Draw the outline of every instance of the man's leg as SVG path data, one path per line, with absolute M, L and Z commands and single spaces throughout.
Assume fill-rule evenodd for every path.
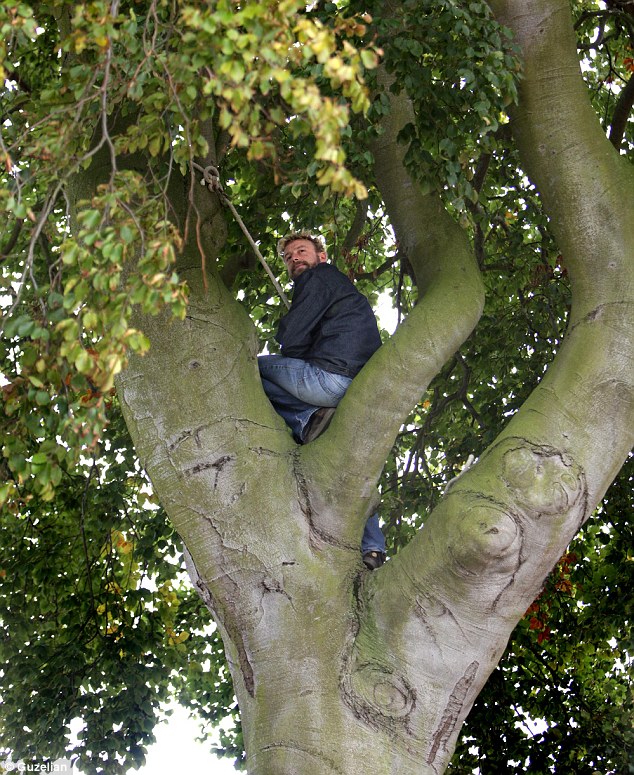
M 386 554 L 386 545 L 384 536 L 379 525 L 379 516 L 376 512 L 370 517 L 369 517 L 364 528 L 361 545 L 361 549 L 363 560 L 366 565 L 369 569 L 373 570 L 379 567 L 384 563 Z
M 336 407 L 353 379 L 333 373 L 300 359 L 274 355 L 264 355 L 258 357 L 258 365 L 262 378 L 277 385 L 301 400 L 316 407 Z
M 265 392 L 272 404 L 275 410 L 284 420 L 293 433 L 297 442 L 301 443 L 306 428 L 309 423 L 311 418 L 318 407 L 302 401 L 276 384 L 266 379 L 262 378 L 262 384 Z
M 258 363 L 264 390 L 276 410 L 289 426 L 298 442 L 304 441 L 311 419 L 317 411 L 325 407 L 335 407 L 341 399 L 352 379 L 327 372 L 301 360 L 274 355 L 258 356 Z M 385 540 L 379 525 L 378 513 L 374 513 L 367 521 L 364 530 L 361 549 L 364 561 L 368 568 L 373 569 L 381 566 L 385 559 Z M 318 433 L 308 440 L 317 439 Z M 320 432 L 324 431 L 327 426 L 326 422 Z
M 278 412 L 292 429 L 294 434 L 298 440 L 304 441 L 306 430 L 312 414 L 325 407 L 335 408 L 343 396 L 352 380 L 348 377 L 328 372 L 303 360 L 275 355 L 264 355 L 257 358 L 264 390 Z

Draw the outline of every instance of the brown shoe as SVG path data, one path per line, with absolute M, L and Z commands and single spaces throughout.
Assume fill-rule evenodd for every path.
M 327 407 L 321 407 L 313 413 L 307 426 L 302 443 L 306 444 L 314 440 L 327 429 L 334 415 L 335 408 Z
M 370 551 L 363 554 L 362 558 L 363 562 L 368 569 L 372 571 L 377 569 L 384 564 L 386 559 L 386 555 L 381 552 L 377 551 Z

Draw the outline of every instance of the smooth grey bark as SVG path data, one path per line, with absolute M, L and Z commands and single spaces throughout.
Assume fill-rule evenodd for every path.
M 599 129 L 580 80 L 566 1 L 492 3 L 522 44 L 525 64 L 521 103 L 512 120 L 528 171 L 539 186 L 573 281 L 574 305 L 566 341 L 543 381 L 491 448 L 457 482 L 411 543 L 379 571 L 369 574 L 360 562 L 359 541 L 383 463 L 401 423 L 428 383 L 475 326 L 482 307 L 482 288 L 467 239 L 433 196 L 422 195 L 402 166 L 403 149 L 395 138 L 410 109 L 405 99 L 392 97 L 393 110 L 374 149 L 383 195 L 396 231 L 417 276 L 422 295 L 415 310 L 354 381 L 327 433 L 310 445 L 298 448 L 262 392 L 257 372 L 255 329 L 212 270 L 222 215 L 201 209 L 197 240 L 190 243 L 182 271 L 193 289 L 186 322 L 149 319 L 141 324 L 153 344 L 147 357 L 133 359 L 119 382 L 119 392 L 135 446 L 166 511 L 185 542 L 191 575 L 221 628 L 240 706 L 250 775 L 361 775 L 371 766 L 376 773 L 440 773 L 445 771 L 464 717 L 502 653 L 513 627 L 539 591 L 542 581 L 607 488 L 632 445 L 632 309 L 634 224 L 616 203 L 632 195 L 632 176 Z M 202 284 L 198 248 L 209 249 L 207 287 Z
M 490 4 L 502 22 L 510 27 L 522 50 L 524 65 L 520 104 L 512 113 L 512 124 L 524 167 L 539 190 L 572 283 L 573 299 L 567 335 L 558 357 L 514 424 L 514 429 L 529 420 L 536 433 L 571 454 L 588 476 L 588 498 L 596 505 L 632 447 L 634 426 L 632 419 L 633 378 L 632 339 L 634 268 L 634 209 L 625 205 L 634 195 L 634 170 L 606 139 L 594 114 L 580 73 L 569 5 L 565 0 L 522 2 L 505 1 Z

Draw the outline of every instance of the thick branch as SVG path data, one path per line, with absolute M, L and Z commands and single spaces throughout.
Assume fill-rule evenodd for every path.
M 510 433 L 529 436 L 540 443 L 548 443 L 571 454 L 589 477 L 590 504 L 594 506 L 614 477 L 634 441 L 634 268 L 632 253 L 634 242 L 634 210 L 622 204 L 634 199 L 634 171 L 605 136 L 593 110 L 578 65 L 573 27 L 568 0 L 497 0 L 491 4 L 500 21 L 511 28 L 522 50 L 524 62 L 519 105 L 512 113 L 512 127 L 524 165 L 539 190 L 572 283 L 573 297 L 570 325 L 562 348 L 540 385 L 508 427 Z
M 19 237 L 23 223 L 23 219 L 17 219 L 14 224 L 11 232 L 5 244 L 0 247 L 0 261 L 4 261 L 9 255 L 15 246 Z
M 627 123 L 634 104 L 634 76 L 632 76 L 620 93 L 613 113 L 609 136 L 610 141 L 617 150 L 620 148 L 624 135 Z
M 435 669 L 452 675 L 456 685 L 435 728 L 426 734 L 425 762 L 440 769 L 450 756 L 452 743 L 471 702 L 486 679 L 513 628 L 545 577 L 614 477 L 634 439 L 634 358 L 632 249 L 634 230 L 631 212 L 617 203 L 633 198 L 631 175 L 599 128 L 578 71 L 567 1 L 495 3 L 508 12 L 501 20 L 513 27 L 524 51 L 525 72 L 520 105 L 513 117 L 520 149 L 546 205 L 573 279 L 576 314 L 561 350 L 543 381 L 482 459 L 456 482 L 417 536 L 388 565 L 369 580 L 368 600 L 373 614 L 362 626 L 355 646 L 362 652 L 365 638 L 378 632 L 385 639 L 378 651 L 392 655 L 393 663 L 402 665 L 404 680 L 415 674 L 419 681 L 410 694 L 423 687 L 427 700 L 434 689 Z M 404 600 L 415 618 L 404 626 Z M 415 707 L 408 711 L 409 728 L 416 729 Z
M 226 259 L 220 271 L 220 277 L 227 288 L 231 288 L 240 272 L 247 271 L 251 272 L 257 268 L 257 258 L 251 253 L 234 253 Z
M 342 251 L 344 255 L 353 249 L 367 221 L 368 207 L 367 201 L 358 201 L 354 219 L 342 245 Z
M 591 104 L 580 72 L 570 8 L 567 0 L 496 0 L 491 4 L 500 21 L 511 28 L 523 54 L 523 77 L 520 84 L 520 104 L 512 113 L 512 127 L 526 170 L 536 184 L 552 222 L 552 227 L 577 291 L 573 319 L 580 319 L 613 293 L 623 280 L 618 278 L 619 271 L 632 272 L 631 253 L 622 251 L 634 228 L 632 208 L 622 208 L 634 183 L 634 172 L 606 138 Z

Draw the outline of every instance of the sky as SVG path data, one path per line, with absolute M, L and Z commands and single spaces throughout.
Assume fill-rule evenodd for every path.
M 138 770 L 130 770 L 128 775 L 182 775 L 183 772 L 202 773 L 209 775 L 235 775 L 237 771 L 233 768 L 231 759 L 221 759 L 209 751 L 209 743 L 200 743 L 195 740 L 200 734 L 199 725 L 189 717 L 187 711 L 175 704 L 172 716 L 154 729 L 157 742 L 148 749 L 146 764 Z
M 157 725 L 154 730 L 157 742 L 147 748 L 146 764 L 139 769 L 130 768 L 127 775 L 181 775 L 185 772 L 202 773 L 209 775 L 236 775 L 236 771 L 232 764 L 232 759 L 220 759 L 210 750 L 213 740 L 203 743 L 196 741 L 200 734 L 200 728 L 197 722 L 191 718 L 186 710 L 176 703 L 169 706 L 172 711 L 172 716 Z M 79 719 L 71 723 L 71 737 L 81 726 L 81 721 Z M 83 775 L 82 770 L 71 769 L 74 774 Z

